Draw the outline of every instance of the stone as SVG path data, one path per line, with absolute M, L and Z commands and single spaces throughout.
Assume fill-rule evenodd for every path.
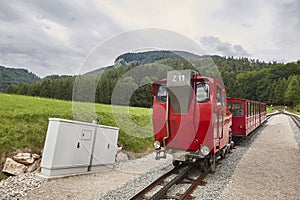
M 25 172 L 27 168 L 24 164 L 19 163 L 10 158 L 6 158 L 6 160 L 4 166 L 2 170 L 2 172 L 7 173 L 13 175 L 19 175 L 25 173 Z
M 117 153 L 121 152 L 123 148 L 119 146 L 117 148 Z
M 123 162 L 128 160 L 128 155 L 124 153 L 122 151 L 118 153 L 117 152 L 116 158 L 116 162 Z
M 36 160 L 40 158 L 40 155 L 36 154 L 35 155 L 33 152 L 32 157 Z
M 40 159 L 38 160 L 37 160 L 32 164 L 28 166 L 26 172 L 34 172 L 35 171 L 40 167 L 41 159 Z
M 19 153 L 13 157 L 14 160 L 18 162 L 26 165 L 30 165 L 34 163 L 35 160 L 39 158 L 39 155 L 35 154 L 27 153 Z

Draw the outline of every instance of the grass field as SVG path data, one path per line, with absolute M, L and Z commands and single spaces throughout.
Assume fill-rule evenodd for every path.
M 150 109 L 142 108 L 129 108 L 129 117 L 125 115 L 127 107 L 116 107 L 116 112 L 113 116 L 112 110 L 110 105 L 95 104 L 81 103 L 72 104 L 72 102 L 52 99 L 3 94 L 0 93 L 0 154 L 3 161 L 4 156 L 18 149 L 29 149 L 33 152 L 40 153 L 43 147 L 48 125 L 48 118 L 53 118 L 74 119 L 72 106 L 79 107 L 76 119 L 81 118 L 81 121 L 91 122 L 94 115 L 89 113 L 91 108 L 95 108 L 95 114 L 99 119 L 101 124 L 111 126 L 118 126 L 114 118 L 116 117 L 121 120 L 122 125 L 119 135 L 119 143 L 126 150 L 134 152 L 144 152 L 151 148 L 153 143 L 152 132 L 151 117 L 149 113 Z M 135 137 L 131 135 L 137 135 L 146 137 L 147 138 Z M 139 126 L 144 126 L 148 124 L 148 126 L 142 128 Z M 129 119 L 132 119 L 131 124 Z M 86 107 L 87 112 L 84 111 Z M 135 126 L 132 125 L 134 121 Z

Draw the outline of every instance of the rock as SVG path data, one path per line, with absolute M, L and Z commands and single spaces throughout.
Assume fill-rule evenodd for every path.
M 118 145 L 117 152 L 117 153 L 121 152 L 123 148 L 119 146 Z
M 36 154 L 26 153 L 19 153 L 13 157 L 14 160 L 20 163 L 27 165 L 32 165 L 36 159 L 38 159 L 40 156 Z
M 33 159 L 32 154 L 28 153 L 19 153 L 12 158 L 17 162 L 27 165 L 33 164 L 34 162 L 34 157 Z
M 23 164 L 21 164 L 17 162 L 10 158 L 6 158 L 6 159 L 2 172 L 7 173 L 13 175 L 18 175 L 22 174 L 26 171 L 27 167 Z
M 129 160 L 128 159 L 128 155 L 124 153 L 121 151 L 118 153 L 117 152 L 116 158 L 116 162 L 121 162 Z
M 36 154 L 35 155 L 33 152 L 32 157 L 36 160 L 40 158 L 40 155 Z
M 40 167 L 41 159 L 37 160 L 32 164 L 33 165 L 28 166 L 26 172 L 33 172 L 39 168 Z

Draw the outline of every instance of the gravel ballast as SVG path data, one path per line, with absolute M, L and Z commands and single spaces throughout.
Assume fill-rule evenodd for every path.
M 7 178 L 6 180 L 2 180 L 0 183 L 0 199 L 4 200 L 9 199 L 22 199 L 32 190 L 39 188 L 44 181 L 44 179 L 40 177 L 33 173 L 28 173 L 13 177 L 11 177 Z

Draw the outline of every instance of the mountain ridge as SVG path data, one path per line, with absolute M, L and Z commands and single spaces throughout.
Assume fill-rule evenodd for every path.
M 6 89 L 11 85 L 17 85 L 20 83 L 26 83 L 30 84 L 38 81 L 42 79 L 33 73 L 31 72 L 30 72 L 26 69 L 13 68 L 3 67 L 5 66 L 0 66 L 0 92 L 5 92 Z

